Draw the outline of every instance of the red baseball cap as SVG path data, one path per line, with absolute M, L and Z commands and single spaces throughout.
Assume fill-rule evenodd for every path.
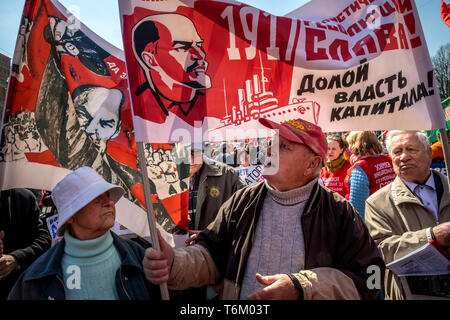
M 302 144 L 308 146 L 316 155 L 321 156 L 323 163 L 326 164 L 328 145 L 325 134 L 319 126 L 302 119 L 289 120 L 280 124 L 264 118 L 260 118 L 259 122 L 270 129 L 279 130 L 279 135 L 284 138 L 292 142 Z

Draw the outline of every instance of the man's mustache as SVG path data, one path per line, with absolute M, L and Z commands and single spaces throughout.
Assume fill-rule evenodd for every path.
M 200 66 L 199 60 L 195 60 L 193 64 L 191 66 L 187 67 L 186 71 L 187 73 L 191 73 L 196 67 Z M 206 68 L 206 63 L 204 62 L 202 62 L 202 65 L 205 65 Z

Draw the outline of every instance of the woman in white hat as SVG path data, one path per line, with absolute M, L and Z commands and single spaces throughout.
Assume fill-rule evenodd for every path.
M 10 292 L 9 299 L 40 299 L 95 300 L 160 299 L 160 291 L 158 286 L 151 285 L 145 278 L 141 264 L 144 254 L 144 248 L 130 240 L 122 239 L 111 232 L 110 228 L 114 225 L 116 212 L 115 203 L 122 197 L 124 190 L 120 187 L 105 181 L 94 169 L 87 167 L 82 167 L 69 174 L 56 185 L 52 192 L 52 198 L 59 214 L 57 233 L 64 238 L 38 259 L 24 272 Z

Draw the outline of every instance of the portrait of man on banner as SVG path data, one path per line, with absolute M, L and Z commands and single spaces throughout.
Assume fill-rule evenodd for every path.
M 78 120 L 81 125 L 87 134 L 96 140 L 108 141 L 117 137 L 121 128 L 120 111 L 125 99 L 123 92 L 118 89 L 110 89 L 96 85 L 83 85 L 78 87 L 73 91 L 72 96 Z
M 124 214 L 118 217 L 117 222 L 131 231 L 144 236 L 145 230 L 140 226 L 147 223 L 147 217 L 142 214 L 145 204 L 140 172 L 136 156 L 136 150 L 124 62 L 122 58 L 122 52 L 97 36 L 79 21 L 72 21 L 64 15 L 65 9 L 59 4 L 55 5 L 49 0 L 31 0 L 26 2 L 15 57 L 15 63 L 2 126 L 2 136 L 0 148 L 0 168 L 7 168 L 4 180 L 0 169 L 0 187 L 23 187 L 22 182 L 47 190 L 51 190 L 53 181 L 59 176 L 83 166 L 92 167 L 109 182 L 120 186 L 125 190 L 123 210 Z M 152 147 L 148 160 L 158 175 L 149 181 L 155 218 L 167 238 L 172 234 L 185 234 L 187 229 L 187 210 L 183 204 L 188 191 L 185 181 L 189 175 L 189 164 L 179 164 L 176 160 L 176 148 L 169 144 L 159 144 Z M 39 175 L 28 175 L 25 170 L 38 170 L 49 179 L 41 179 Z
M 208 66 L 205 53 L 202 48 L 203 41 L 194 24 L 190 19 L 180 14 L 157 14 L 145 17 L 136 24 L 132 30 L 132 37 L 133 53 L 145 76 L 146 82 L 140 85 L 134 93 L 138 96 L 147 90 L 151 91 L 154 101 L 161 109 L 165 116 L 169 116 L 169 110 L 181 117 L 187 117 L 194 108 L 202 107 L 197 105 L 199 96 L 204 94 L 201 90 L 211 88 L 211 79 L 206 73 Z

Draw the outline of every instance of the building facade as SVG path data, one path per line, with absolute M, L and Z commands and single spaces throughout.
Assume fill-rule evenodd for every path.
M 3 111 L 4 105 L 6 98 L 6 93 L 8 85 L 8 82 L 10 70 L 11 58 L 8 57 L 0 53 L 0 115 L 3 115 Z

